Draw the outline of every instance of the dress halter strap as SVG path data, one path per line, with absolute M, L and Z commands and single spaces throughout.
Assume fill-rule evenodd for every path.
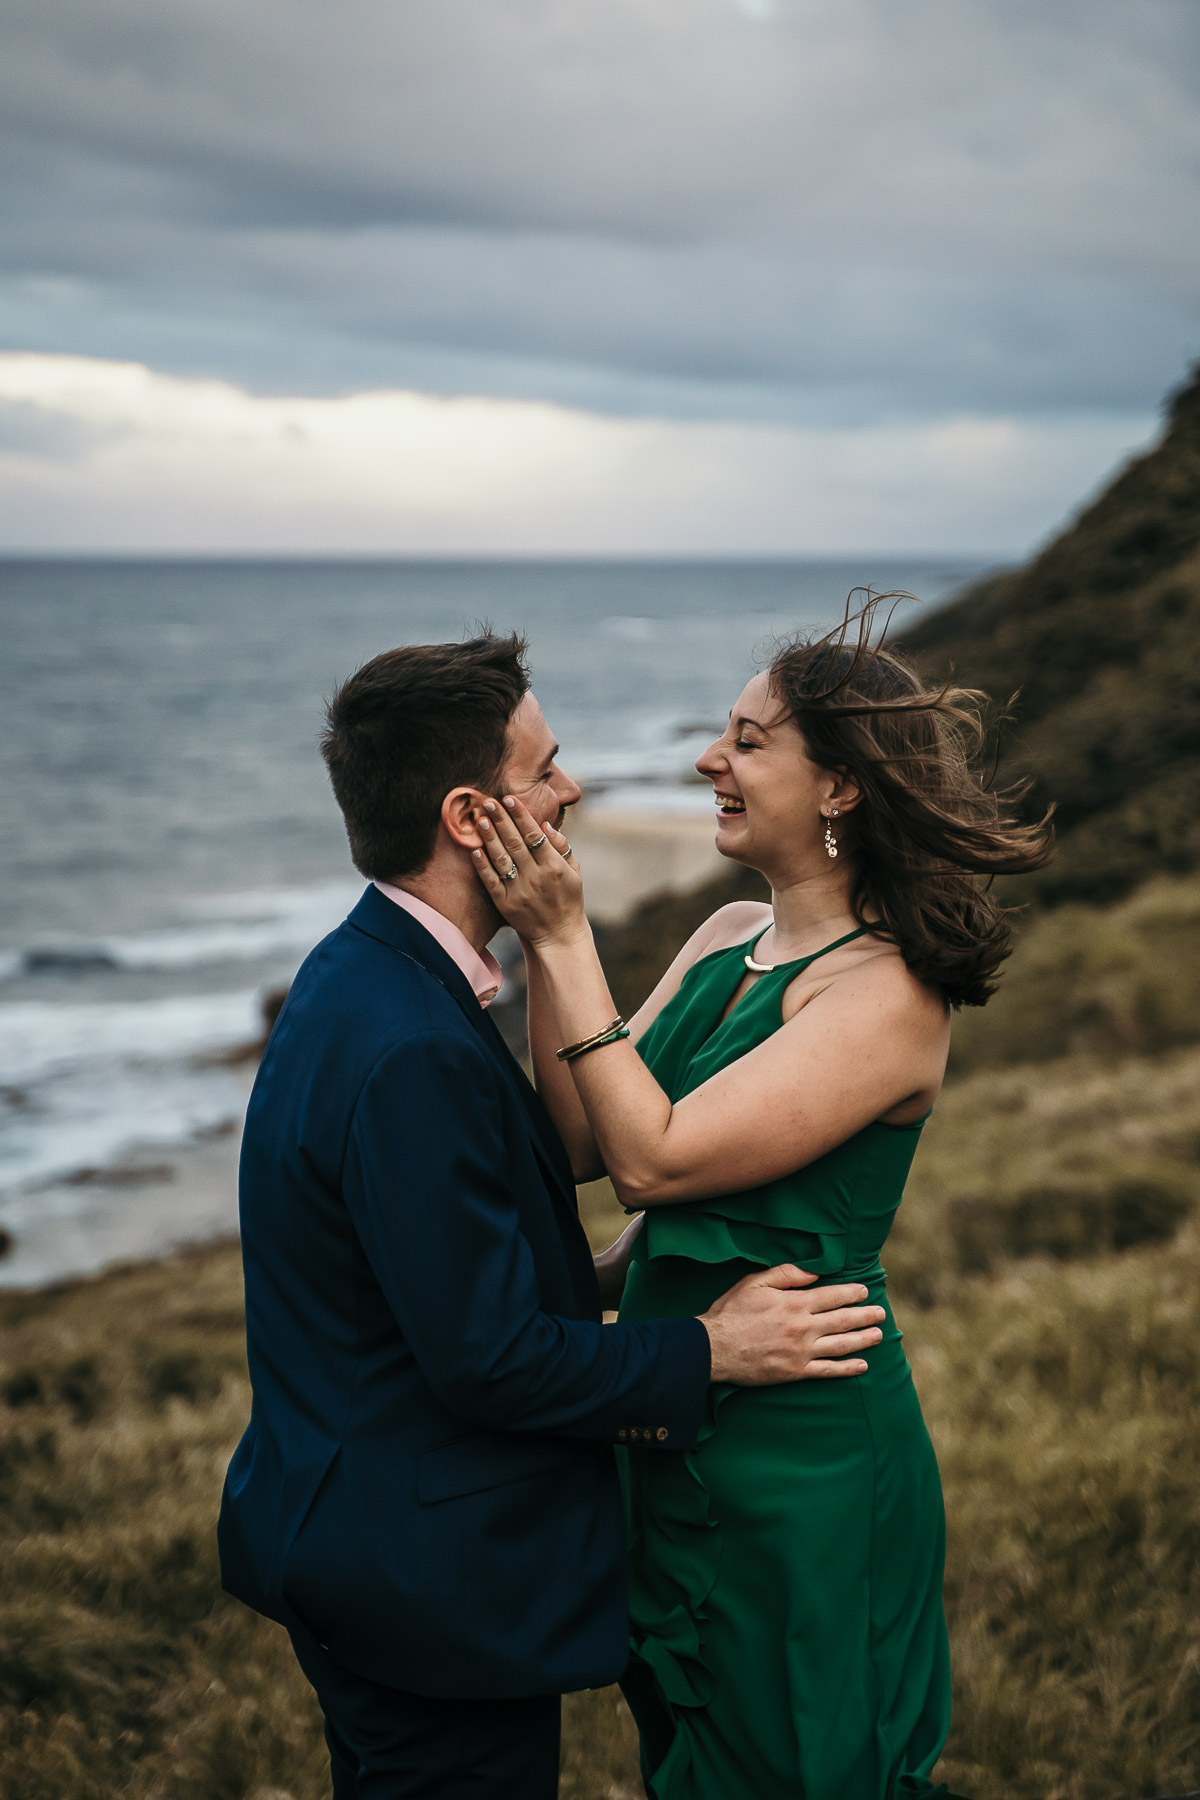
M 780 963 L 768 965 L 755 961 L 752 952 L 747 952 L 744 956 L 745 967 L 753 973 L 769 973 L 781 968 L 805 966 L 836 949 L 866 934 L 869 928 L 865 926 L 861 926 L 851 932 L 807 956 Z

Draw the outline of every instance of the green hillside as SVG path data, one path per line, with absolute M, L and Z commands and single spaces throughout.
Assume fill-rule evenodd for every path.
M 1020 689 L 1015 730 L 1009 742 L 1003 771 L 1035 775 L 1037 797 L 1057 802 L 1060 854 L 1031 886 L 1042 901 L 1115 898 L 1157 871 L 1184 872 L 1200 866 L 1200 369 L 1173 398 L 1161 442 L 1128 465 L 1102 494 L 1025 567 L 983 580 L 904 634 L 903 645 L 929 670 L 981 688 L 1000 701 Z

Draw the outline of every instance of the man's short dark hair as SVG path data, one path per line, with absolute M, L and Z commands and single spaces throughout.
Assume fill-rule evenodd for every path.
M 345 822 L 354 864 L 365 877 L 384 880 L 419 873 L 433 854 L 443 798 L 454 787 L 468 785 L 490 792 L 503 776 L 511 718 L 529 689 L 525 639 L 515 633 L 500 637 L 488 633 L 465 642 L 401 647 L 377 655 L 339 686 L 329 704 L 321 748 Z

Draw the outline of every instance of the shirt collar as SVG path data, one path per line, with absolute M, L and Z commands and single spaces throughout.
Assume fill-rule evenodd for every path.
M 429 932 L 454 962 L 469 983 L 482 1007 L 487 1007 L 497 995 L 503 982 L 503 969 L 489 950 L 478 953 L 459 927 L 427 903 L 399 887 L 377 880 L 373 884 L 383 895 L 410 915 Z

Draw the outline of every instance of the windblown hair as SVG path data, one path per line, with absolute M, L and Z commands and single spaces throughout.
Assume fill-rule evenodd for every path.
M 321 749 L 345 822 L 354 864 L 368 878 L 384 880 L 419 873 L 433 854 L 443 798 L 454 788 L 466 785 L 490 792 L 501 780 L 507 756 L 510 721 L 529 688 L 525 640 L 516 633 L 499 637 L 487 632 L 466 642 L 402 647 L 379 654 L 339 686 L 329 704 Z
M 1021 821 L 1017 808 L 1031 783 L 993 790 L 994 759 L 988 759 L 988 696 L 949 685 L 928 689 L 907 661 L 884 644 L 890 613 L 876 641 L 876 616 L 882 603 L 911 596 L 873 595 L 826 638 L 791 641 L 777 652 L 768 670 L 772 690 L 801 730 L 809 756 L 821 766 L 847 773 L 861 789 L 862 799 L 841 825 L 840 837 L 853 865 L 852 911 L 856 919 L 896 945 L 911 972 L 942 992 L 951 1005 L 983 1005 L 995 990 L 998 969 L 1011 950 L 1009 918 L 990 892 L 993 876 L 1036 870 L 1053 854 L 1049 811 L 1036 824 Z M 992 723 L 997 727 L 1009 715 L 1007 706 Z

